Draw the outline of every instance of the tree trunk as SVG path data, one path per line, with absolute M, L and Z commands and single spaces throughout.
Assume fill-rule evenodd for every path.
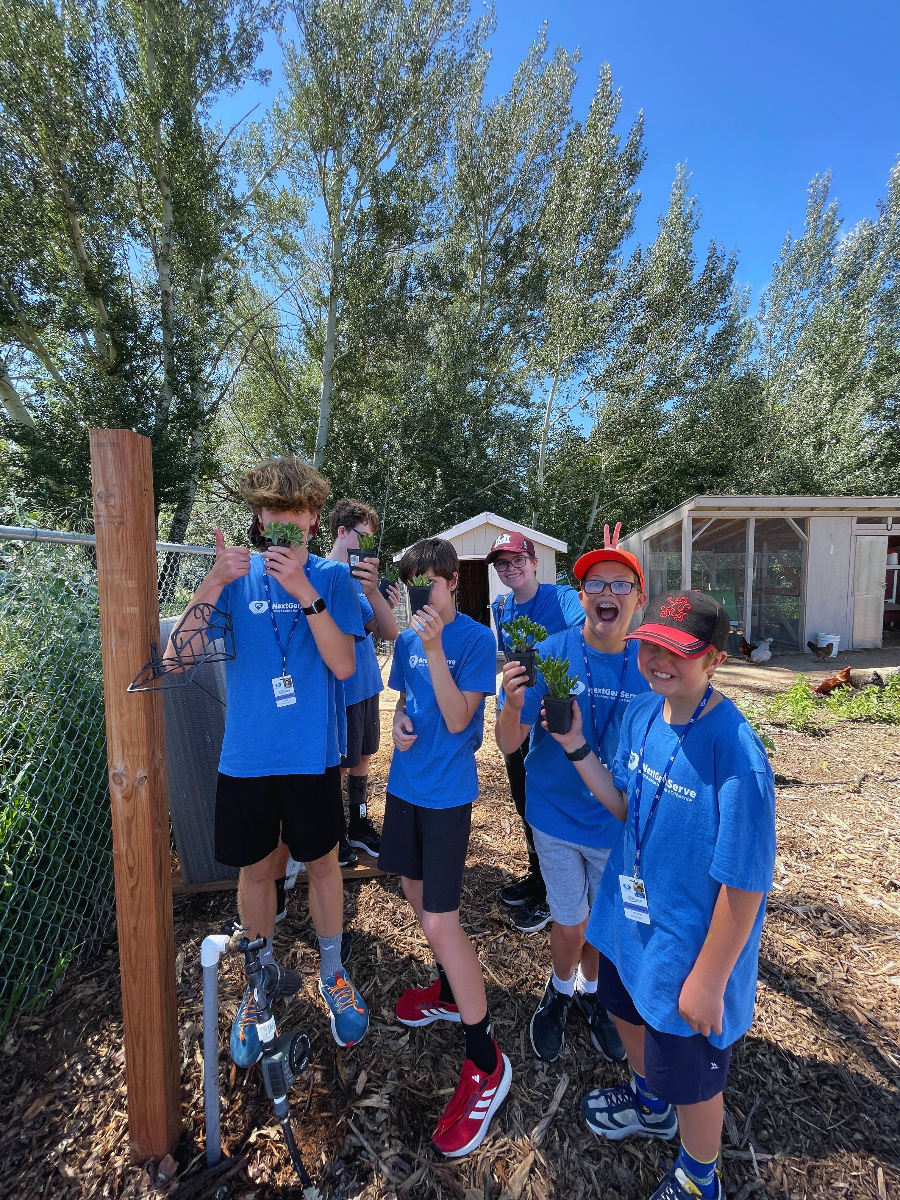
M 337 234 L 332 241 L 326 335 L 323 353 L 320 410 L 313 463 L 314 467 L 319 468 L 323 464 L 330 428 L 330 419 L 334 386 L 333 379 L 333 368 L 336 350 L 337 336 L 337 309 L 342 251 L 342 238 Z
M 596 519 L 599 503 L 600 491 L 598 490 L 595 494 L 589 521 L 582 540 L 576 557 L 580 557 L 584 552 L 587 541 Z
M 33 429 L 35 425 L 32 417 L 14 385 L 4 362 L 0 359 L 0 400 L 10 420 L 18 425 Z

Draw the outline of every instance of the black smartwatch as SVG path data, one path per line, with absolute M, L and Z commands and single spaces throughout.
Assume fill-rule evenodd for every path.
M 566 757 L 569 761 L 576 762 L 585 758 L 592 750 L 586 741 L 582 746 L 575 750 L 570 752 L 565 752 Z
M 318 597 L 310 606 L 302 607 L 302 612 L 308 616 L 318 614 L 326 610 L 326 602 L 322 597 Z

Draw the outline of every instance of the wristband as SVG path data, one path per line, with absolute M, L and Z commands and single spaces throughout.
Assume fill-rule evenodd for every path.
M 575 750 L 570 752 L 566 751 L 565 753 L 566 757 L 569 761 L 576 762 L 585 758 L 592 751 L 589 745 L 586 741 L 582 746 Z

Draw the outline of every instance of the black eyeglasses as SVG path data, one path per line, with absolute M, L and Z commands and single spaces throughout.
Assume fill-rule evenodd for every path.
M 494 564 L 496 570 L 501 573 L 515 567 L 521 569 L 530 561 L 528 555 L 520 555 L 508 560 L 496 560 Z
M 604 581 L 595 579 L 586 581 L 582 585 L 584 591 L 591 594 L 602 594 L 607 587 L 613 595 L 624 596 L 628 595 L 640 585 L 626 581 L 613 581 L 608 583 Z

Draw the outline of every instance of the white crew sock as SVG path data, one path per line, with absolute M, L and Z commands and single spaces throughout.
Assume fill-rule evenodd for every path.
M 591 981 L 587 980 L 583 974 L 580 962 L 579 964 L 575 980 L 575 991 L 582 994 L 596 994 L 598 984 L 597 980 Z
M 560 979 L 554 971 L 551 978 L 554 989 L 559 993 L 571 997 L 574 995 L 575 973 L 569 979 L 564 981 Z

